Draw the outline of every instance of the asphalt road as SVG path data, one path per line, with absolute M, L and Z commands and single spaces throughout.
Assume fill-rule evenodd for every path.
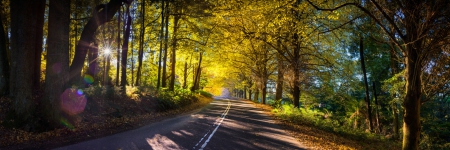
M 153 149 L 157 150 L 164 149 L 193 149 L 198 150 L 205 149 L 211 149 L 215 150 L 220 149 L 228 150 L 233 149 L 305 149 L 305 147 L 299 143 L 292 137 L 277 125 L 271 118 L 255 107 L 250 102 L 241 100 L 222 98 L 216 98 L 213 102 L 204 108 L 194 113 L 165 120 L 155 123 L 133 130 L 97 139 L 63 147 L 57 148 L 59 150 L 99 149 L 116 150 L 120 149 L 124 150 Z

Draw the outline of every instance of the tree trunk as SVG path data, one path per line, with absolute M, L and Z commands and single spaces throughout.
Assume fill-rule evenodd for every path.
M 277 54 L 277 65 L 278 63 L 277 78 L 276 89 L 275 100 L 279 100 L 282 99 L 283 85 L 284 76 L 283 71 L 283 60 L 282 62 L 280 54 Z
M 169 2 L 167 2 L 166 5 L 166 12 L 167 10 L 165 17 L 166 17 L 165 28 L 164 46 L 163 64 L 162 76 L 162 87 L 167 87 L 167 64 L 168 46 L 168 32 L 169 16 L 170 18 L 169 12 L 168 5 L 169 7 Z
M 420 40 L 411 44 L 406 46 L 406 55 L 405 59 L 406 65 L 406 94 L 403 105 L 404 106 L 403 138 L 403 149 L 408 150 L 417 149 L 419 148 L 420 130 L 421 129 L 420 122 L 420 111 L 422 91 L 421 89 L 422 85 L 421 77 L 422 75 L 422 65 L 418 53 L 421 50 L 416 49 L 421 47 Z
M 284 67 L 282 57 L 280 53 L 276 53 L 278 54 L 276 55 L 278 68 L 277 73 L 277 78 L 276 89 L 275 100 L 279 100 L 282 99 L 283 88 L 284 72 Z M 279 40 L 277 40 L 277 46 L 280 50 L 281 48 L 281 41 Z M 279 30 L 278 32 L 280 32 Z
M 94 35 L 98 27 L 103 24 L 111 20 L 111 19 L 118 10 L 121 5 L 123 0 L 110 0 L 110 2 L 106 4 L 100 5 L 97 6 L 93 16 L 84 27 L 83 31 L 82 31 L 80 39 L 77 44 L 74 57 L 72 63 L 70 67 L 70 72 L 69 74 L 71 79 L 70 83 L 80 82 L 81 73 L 89 46 L 94 39 Z M 101 8 L 108 8 L 106 9 L 99 9 Z
M 267 90 L 267 86 L 266 88 L 267 81 L 265 81 L 263 82 L 262 91 L 262 104 L 266 104 L 266 98 Z
M 369 122 L 369 129 L 371 133 L 373 130 L 372 118 L 370 102 L 369 93 L 368 83 L 366 73 L 364 57 L 363 41 L 361 37 L 360 39 L 360 55 L 361 65 L 363 73 L 364 82 L 365 86 L 365 92 L 366 96 L 365 98 L 366 104 L 366 108 L 368 112 L 367 114 L 367 118 Z
M 136 80 L 136 81 L 135 85 L 138 86 L 140 85 L 141 75 L 141 70 L 143 63 L 142 65 L 143 53 L 144 36 L 145 30 L 145 18 L 144 20 L 145 12 L 145 1 L 142 1 L 141 4 L 141 11 L 142 9 L 141 16 L 142 21 L 141 24 L 140 41 L 139 46 L 138 59 L 139 65 L 137 69 Z
M 119 77 L 120 71 L 121 65 L 120 67 L 121 59 L 121 44 L 120 46 L 121 42 L 120 34 L 121 28 L 121 23 L 122 15 L 121 17 L 122 12 L 120 8 L 118 10 L 118 14 L 117 31 L 117 53 L 116 51 L 117 56 L 116 67 L 117 67 L 116 70 L 116 81 L 115 85 L 118 86 L 119 84 Z
M 122 47 L 122 61 L 121 59 L 122 64 L 122 68 L 121 83 L 123 93 L 125 93 L 126 89 L 127 80 L 126 79 L 126 72 L 128 48 L 128 43 L 130 34 L 132 18 L 131 17 L 129 9 L 129 4 L 127 7 L 127 16 L 126 29 L 124 33 L 124 41 Z
M 292 60 L 291 61 L 292 70 L 294 71 L 294 75 L 293 84 L 294 85 L 293 94 L 294 107 L 298 108 L 300 107 L 299 103 L 300 97 L 300 53 L 300 47 L 298 39 L 299 38 L 297 33 L 294 33 L 293 38 L 294 41 L 293 42 L 294 47 L 293 51 L 294 55 Z
M 93 81 L 95 82 L 91 83 L 86 83 L 89 84 L 93 84 L 98 81 L 97 76 L 98 71 L 99 73 L 98 58 L 98 47 L 97 43 L 94 42 L 93 46 L 90 47 L 89 52 L 88 58 L 89 62 L 88 74 L 92 76 L 94 80 Z
M 244 87 L 243 94 L 243 98 L 246 99 L 247 99 L 247 89 L 248 88 Z
M 39 18 L 44 18 L 44 10 L 45 0 L 15 0 L 10 2 L 11 21 L 11 31 L 10 35 L 11 39 L 10 86 L 10 93 L 11 97 L 14 101 L 12 109 L 15 115 L 14 118 L 18 126 L 26 125 L 24 130 L 31 130 L 32 127 L 37 125 L 32 122 L 37 120 L 33 116 L 35 113 L 35 99 L 33 95 L 34 90 L 35 72 L 35 62 L 37 51 L 38 50 L 42 51 L 42 45 L 39 46 L 38 38 L 42 39 L 42 31 L 36 31 L 39 30 L 43 30 L 43 26 L 40 23 Z
M 379 110 L 378 112 L 379 106 L 377 97 L 376 88 L 375 82 L 371 82 L 373 83 L 373 96 L 375 100 L 375 109 L 376 115 L 375 113 L 376 117 L 377 129 L 377 133 L 381 133 L 381 128 L 379 120 Z
M 259 102 L 259 91 L 260 90 L 256 89 L 254 97 L 254 101 L 256 102 Z
M 40 84 L 41 80 L 41 56 L 43 49 L 43 32 L 44 18 L 45 6 L 45 2 L 41 2 L 36 4 L 37 11 L 35 15 L 36 24 L 35 28 L 36 34 L 35 41 L 35 48 L 34 53 L 35 51 L 33 67 L 32 68 L 34 69 L 33 74 L 33 79 L 32 81 L 34 93 L 32 94 L 37 94 L 41 92 L 41 88 Z
M 187 88 L 187 79 L 188 73 L 187 75 L 188 67 L 187 60 L 184 65 L 184 70 L 183 79 L 183 83 L 182 88 L 185 89 Z
M 248 91 L 249 95 L 248 93 L 249 97 L 248 98 L 250 101 L 252 97 L 251 98 L 252 92 L 252 90 L 250 88 Z
M 171 65 L 171 76 L 169 88 L 170 91 L 174 91 L 175 79 L 175 75 L 176 57 L 177 40 L 178 23 L 181 16 L 179 15 L 175 15 L 174 18 L 173 33 L 172 44 L 172 48 Z
M 2 19 L 0 19 L 0 97 L 8 94 L 9 93 L 10 71 L 9 61 L 8 54 L 8 49 L 6 45 L 6 35 L 3 24 Z
M 60 94 L 62 94 L 67 85 L 69 69 L 69 46 L 70 4 L 70 0 L 50 0 L 49 9 L 49 13 L 48 28 L 53 30 L 49 30 L 47 42 L 48 42 L 47 56 L 46 71 L 46 76 L 44 97 L 45 101 L 42 103 L 46 122 L 50 124 L 48 125 L 52 128 L 58 127 L 60 123 L 60 119 L 59 114 L 60 110 L 59 106 L 60 102 Z
M 191 91 L 195 91 L 199 89 L 199 85 L 201 73 L 201 68 L 202 58 L 203 52 L 200 52 L 199 60 L 198 64 L 197 69 L 195 72 L 194 79 L 193 87 L 192 87 Z
M 163 36 L 164 32 L 165 16 L 165 1 L 163 0 L 161 2 L 162 9 L 161 12 L 161 26 L 159 38 L 160 42 L 159 58 L 158 65 L 158 70 L 157 85 L 157 89 L 161 88 L 160 87 L 161 77 L 162 58 L 163 50 Z

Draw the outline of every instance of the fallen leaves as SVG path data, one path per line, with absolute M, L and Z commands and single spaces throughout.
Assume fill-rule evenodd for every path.
M 253 103 L 256 107 L 262 109 L 267 114 L 277 119 L 277 124 L 280 125 L 300 142 L 311 149 L 327 149 L 350 150 L 361 149 L 368 150 L 391 149 L 401 149 L 401 146 L 399 142 L 379 140 L 380 139 L 370 139 L 360 140 L 360 141 L 338 135 L 334 133 L 319 129 L 319 128 L 314 126 L 302 124 L 296 124 L 289 120 L 284 120 L 276 116 L 271 112 L 274 109 L 270 106 L 261 104 Z
M 155 122 L 181 114 L 189 112 L 202 107 L 210 103 L 213 99 L 198 95 L 199 102 L 181 108 L 163 112 L 157 112 L 157 110 L 154 98 L 150 96 L 144 96 L 140 97 L 140 101 L 136 101 L 133 99 L 111 99 L 101 98 L 89 99 L 91 102 L 87 104 L 88 109 L 79 115 L 80 122 L 76 126 L 74 129 L 62 128 L 46 132 L 36 133 L 15 129 L 8 129 L 0 125 L 0 149 L 44 149 L 53 148 L 69 144 L 75 142 L 87 140 L 116 133 L 135 128 L 154 122 Z M 0 121 L 4 120 L 7 109 L 11 102 L 6 99 L 0 99 Z M 112 113 L 118 112 L 120 113 L 121 117 L 114 116 Z

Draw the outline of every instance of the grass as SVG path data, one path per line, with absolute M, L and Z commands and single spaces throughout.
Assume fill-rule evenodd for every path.
M 279 124 L 282 126 L 303 144 L 313 149 L 371 149 L 375 150 L 380 149 L 401 149 L 401 143 L 398 141 L 389 140 L 381 136 L 350 128 L 343 126 L 337 121 L 330 119 L 323 119 L 324 113 L 316 111 L 295 108 L 291 105 L 283 105 L 279 108 L 274 108 L 270 106 L 255 103 L 256 106 L 264 110 L 279 120 Z

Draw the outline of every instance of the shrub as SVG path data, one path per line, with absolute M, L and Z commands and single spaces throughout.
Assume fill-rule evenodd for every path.
M 202 90 L 198 90 L 197 93 L 203 96 L 211 98 L 214 96 L 210 93 Z
M 184 89 L 180 88 L 178 88 L 173 91 L 168 91 L 165 89 L 158 91 L 157 99 L 158 105 L 158 107 L 160 111 L 164 111 L 172 109 L 174 109 L 189 105 L 198 101 L 197 97 L 189 90 Z

